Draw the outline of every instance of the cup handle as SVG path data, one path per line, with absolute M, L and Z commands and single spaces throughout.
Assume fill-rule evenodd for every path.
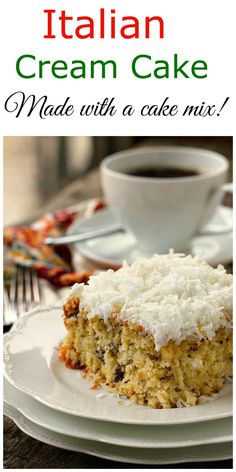
M 224 225 L 209 225 L 205 224 L 204 227 L 199 230 L 197 234 L 207 236 L 214 235 L 223 234 L 225 233 L 232 232 L 233 228 L 233 226 L 231 222 L 230 225 L 227 221 Z M 224 184 L 218 189 L 214 191 L 211 197 L 211 201 L 219 195 L 219 193 L 222 193 L 222 198 L 226 193 L 230 193 L 233 194 L 233 183 L 228 183 Z

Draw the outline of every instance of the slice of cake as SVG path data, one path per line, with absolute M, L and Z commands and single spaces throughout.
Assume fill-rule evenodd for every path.
M 129 397 L 137 403 L 148 405 L 155 408 L 166 408 L 195 405 L 201 396 L 209 396 L 222 388 L 225 377 L 232 375 L 232 275 L 226 273 L 222 265 L 214 269 L 197 257 L 169 254 L 167 255 L 155 255 L 149 259 L 139 258 L 130 267 L 126 263 L 117 271 L 109 270 L 90 277 L 89 285 L 75 284 L 67 301 L 64 306 L 64 320 L 68 333 L 60 348 L 60 357 L 68 367 L 82 369 L 93 379 L 95 385 L 101 385 L 110 391 Z

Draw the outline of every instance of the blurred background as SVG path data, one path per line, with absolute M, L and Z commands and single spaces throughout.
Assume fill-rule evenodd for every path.
M 100 196 L 101 191 L 98 167 L 103 158 L 114 152 L 138 146 L 159 145 L 173 145 L 199 147 L 216 151 L 228 158 L 230 163 L 229 180 L 232 180 L 232 137 L 118 137 L 39 137 L 12 137 L 4 137 L 4 225 L 28 222 L 40 215 L 42 211 L 54 210 L 69 206 L 88 198 Z

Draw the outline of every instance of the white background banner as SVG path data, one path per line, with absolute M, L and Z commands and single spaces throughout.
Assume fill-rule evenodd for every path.
M 2 26 L 2 101 L 1 110 L 4 135 L 199 135 L 233 135 L 233 112 L 232 93 L 235 80 L 232 50 L 234 22 L 233 2 L 202 0 L 195 1 L 177 0 L 147 1 L 141 4 L 135 0 L 117 2 L 109 0 L 80 2 L 75 0 L 21 0 L 9 0 L 5 2 Z M 112 61 L 105 68 L 105 78 L 101 77 L 101 65 L 97 63 L 91 79 L 91 61 Z M 27 99 L 31 95 L 35 96 L 35 102 L 40 101 L 28 117 L 33 98 L 29 98 L 17 117 L 23 98 Z M 163 21 L 154 20 L 149 23 L 149 38 L 145 38 L 146 17 L 160 17 Z M 52 20 L 51 33 L 56 38 L 44 38 L 48 33 L 47 21 L 50 15 Z M 94 105 L 89 116 L 81 116 L 81 108 Z M 124 116 L 123 111 L 127 105 L 132 105 L 133 116 Z M 78 38 L 75 31 L 79 25 L 81 35 L 94 35 L 94 38 Z M 79 68 L 73 73 L 84 77 L 72 78 L 73 60 Z M 24 55 L 18 66 L 20 73 L 31 78 L 21 78 L 16 69 L 17 60 Z M 121 36 L 121 29 L 124 25 L 123 34 L 139 36 L 127 39 Z M 192 72 L 194 62 L 196 75 L 208 75 L 204 78 L 196 78 Z M 60 111 L 65 100 L 66 105 L 58 116 L 49 114 Z M 63 9 L 67 18 L 64 22 L 60 19 Z M 67 104 L 74 113 L 65 113 Z M 137 77 L 132 69 L 132 63 L 137 74 L 146 78 Z M 196 67 L 206 63 L 207 69 Z M 185 111 L 187 107 L 193 107 L 191 113 Z M 40 62 L 46 62 L 41 68 L 40 78 Z M 49 15 L 43 10 L 53 10 Z M 124 20 L 121 17 L 136 17 Z M 112 105 L 114 114 L 109 114 Z M 147 115 L 150 106 L 152 115 Z M 85 16 L 90 18 L 77 20 Z M 82 24 L 89 26 L 82 28 Z

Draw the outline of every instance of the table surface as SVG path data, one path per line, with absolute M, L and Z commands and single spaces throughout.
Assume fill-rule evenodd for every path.
M 85 454 L 63 450 L 43 443 L 30 437 L 24 433 L 8 418 L 4 416 L 4 468 L 17 469 L 31 468 L 34 469 L 42 469 L 46 468 L 51 469 L 80 469 L 93 468 L 102 469 L 144 468 L 167 469 L 171 468 L 184 469 L 194 468 L 225 469 L 231 469 L 233 465 L 231 460 L 193 463 L 175 464 L 163 466 L 151 466 L 123 463 L 98 458 Z M 101 195 L 101 190 L 98 172 L 95 170 L 89 174 L 89 176 L 81 181 L 74 182 L 64 189 L 42 209 L 38 215 L 33 215 L 33 218 L 45 212 L 67 207 L 85 199 Z M 231 206 L 232 202 L 228 199 L 227 203 Z

